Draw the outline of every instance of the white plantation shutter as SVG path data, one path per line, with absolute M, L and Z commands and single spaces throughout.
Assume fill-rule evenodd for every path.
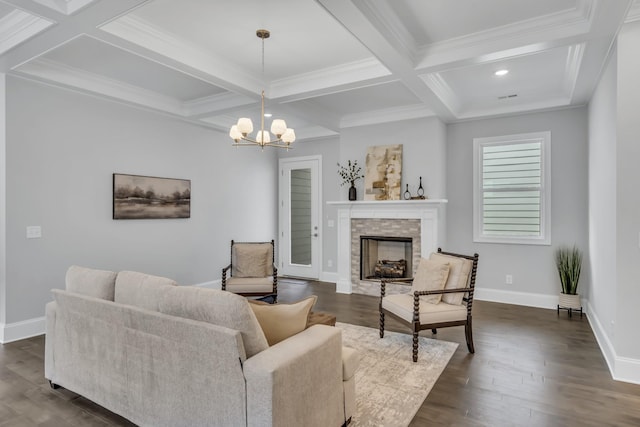
M 549 193 L 547 186 L 549 182 L 549 150 L 550 132 L 537 133 L 490 138 L 474 138 L 475 175 L 474 198 L 474 240 L 486 242 L 549 244 L 550 240 L 548 231 Z

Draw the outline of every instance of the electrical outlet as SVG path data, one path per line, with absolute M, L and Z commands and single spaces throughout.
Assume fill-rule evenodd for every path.
M 506 275 L 505 279 L 505 283 L 510 285 L 513 284 L 513 276 L 511 275 Z

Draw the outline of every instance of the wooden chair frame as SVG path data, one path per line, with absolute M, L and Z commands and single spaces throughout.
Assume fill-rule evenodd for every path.
M 380 338 L 384 338 L 384 323 L 386 314 L 406 325 L 412 329 L 413 337 L 413 361 L 417 363 L 418 355 L 418 335 L 421 330 L 431 329 L 432 333 L 436 334 L 438 328 L 454 326 L 465 326 L 465 336 L 468 350 L 471 354 L 475 352 L 472 334 L 472 312 L 473 298 L 479 255 L 476 253 L 472 256 L 443 251 L 439 247 L 437 252 L 441 254 L 468 259 L 473 262 L 472 268 L 469 275 L 468 287 L 428 291 L 415 291 L 413 294 L 413 312 L 412 321 L 408 322 L 395 314 L 390 312 L 382 307 L 382 301 L 385 296 L 385 288 L 387 283 L 395 283 L 407 285 L 411 285 L 415 278 L 397 279 L 383 279 L 381 282 L 381 290 L 379 306 L 380 318 Z M 467 315 L 466 320 L 425 324 L 420 324 L 420 296 L 425 295 L 432 295 L 452 293 L 457 293 L 465 291 L 466 295 L 462 301 L 466 303 Z
M 230 264 L 222 269 L 222 279 L 221 288 L 224 292 L 226 290 L 227 272 L 234 271 L 232 270 L 233 262 L 233 248 L 234 244 L 241 243 L 255 244 L 270 243 L 272 246 L 272 257 L 273 279 L 273 291 L 269 292 L 238 292 L 237 295 L 248 296 L 273 296 L 275 304 L 277 300 L 278 295 L 277 290 L 277 268 L 275 262 L 275 244 L 273 239 L 269 242 L 236 242 L 231 239 L 230 250 Z M 232 275 L 230 272 L 229 274 L 230 278 Z

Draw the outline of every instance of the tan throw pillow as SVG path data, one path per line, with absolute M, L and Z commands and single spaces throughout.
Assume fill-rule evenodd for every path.
M 314 295 L 297 302 L 289 304 L 277 303 L 279 304 L 264 304 L 249 300 L 252 309 L 265 335 L 270 346 L 279 342 L 302 331 L 306 328 L 307 320 L 310 312 L 318 297 Z
M 466 288 L 470 272 L 471 271 L 473 262 L 467 259 L 436 253 L 432 253 L 428 259 L 443 263 L 449 263 L 450 267 L 449 275 L 444 289 Z M 454 305 L 461 305 L 465 293 L 451 293 L 449 294 L 443 294 L 442 299 L 443 302 Z
M 233 267 L 232 276 L 237 278 L 250 277 L 266 277 L 272 274 L 270 267 L 272 262 L 271 243 L 249 244 L 240 243 L 233 245 L 233 250 L 232 259 Z
M 421 259 L 412 286 L 412 292 L 417 291 L 439 290 L 444 289 L 449 273 L 450 268 L 448 263 L 443 263 L 422 258 Z M 421 299 L 427 303 L 437 304 L 441 301 L 442 295 L 438 294 L 425 296 Z

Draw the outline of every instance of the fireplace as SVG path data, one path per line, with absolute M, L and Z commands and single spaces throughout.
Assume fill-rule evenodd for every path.
M 366 236 L 360 236 L 360 280 L 379 280 L 385 278 L 404 278 L 412 276 L 412 260 L 413 256 L 412 251 L 413 242 L 411 237 L 377 236 Z
M 379 279 L 361 279 L 360 262 L 360 236 L 400 237 L 412 239 L 412 257 L 407 257 L 411 262 L 411 267 L 406 268 L 409 277 L 414 275 L 421 256 L 427 256 L 441 246 L 445 246 L 445 212 L 446 200 L 425 199 L 427 200 L 348 201 L 326 202 L 330 206 L 337 208 L 338 245 L 337 250 L 337 269 L 336 292 L 343 293 L 355 293 L 378 296 L 380 292 Z M 407 286 L 397 285 L 398 289 L 387 288 L 387 294 L 406 292 Z

